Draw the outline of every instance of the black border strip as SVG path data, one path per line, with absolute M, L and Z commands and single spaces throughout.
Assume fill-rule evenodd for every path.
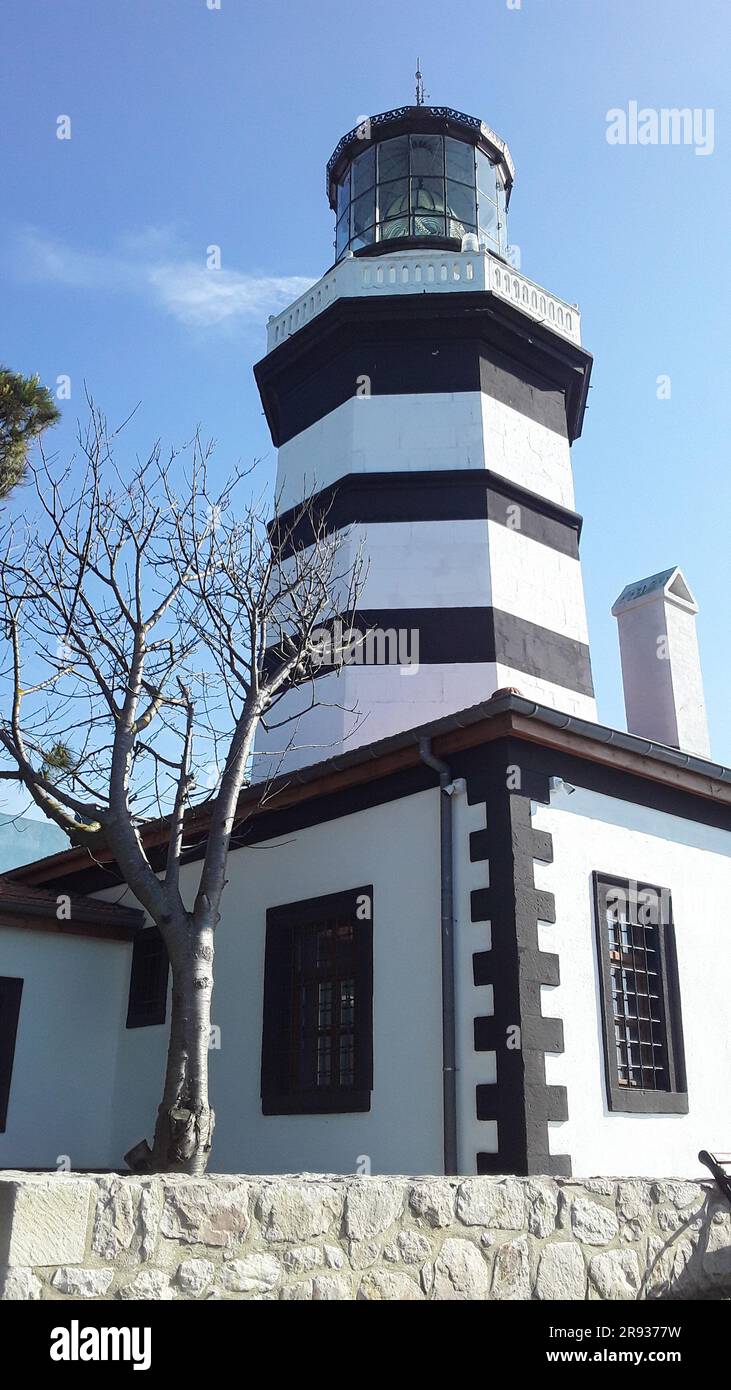
M 505 760 L 524 769 L 524 791 L 534 800 L 548 802 L 548 777 L 559 776 L 570 784 L 621 801 L 726 832 L 731 832 L 731 807 L 695 793 L 627 770 L 610 766 L 512 734 L 499 741 L 506 749 Z M 358 784 L 279 808 L 275 805 L 248 818 L 244 810 L 231 836 L 231 851 L 273 840 L 433 788 L 433 774 L 421 763 L 407 769 L 364 780 Z M 91 894 L 123 883 L 118 868 L 112 864 L 98 865 L 91 861 L 77 872 L 45 880 L 46 889 Z M 205 854 L 206 830 L 188 831 L 183 863 L 193 863 Z M 485 743 L 450 757 L 450 762 L 467 778 Z M 164 871 L 166 847 L 162 845 L 149 851 L 153 867 Z M 534 842 L 546 853 L 546 845 L 537 838 Z
M 452 291 L 440 294 L 360 296 L 338 299 L 255 364 L 254 372 L 273 442 L 278 447 L 356 396 L 364 379 L 368 378 L 370 395 L 483 392 L 572 442 L 581 432 L 592 361 L 591 355 L 488 291 Z M 368 397 L 361 398 L 357 406 L 368 410 Z
M 364 637 L 371 631 L 409 634 L 402 655 L 418 652 L 411 635 L 417 632 L 419 665 L 496 663 L 592 698 L 594 693 L 588 645 L 494 607 L 476 606 L 465 607 L 382 609 L 364 609 L 343 617 L 343 640 L 349 626 Z M 374 655 L 385 655 L 385 660 L 370 660 L 364 644 L 354 650 L 364 652 L 363 660 L 350 665 L 398 665 L 396 639 L 384 639 L 381 648 L 374 647 Z M 271 671 L 280 661 L 279 649 L 275 646 L 266 649 L 265 670 Z M 314 677 L 332 674 L 335 666 L 323 663 L 311 669 Z M 320 624 L 320 631 L 333 629 L 334 619 Z
M 410 523 L 423 521 L 490 520 L 578 560 L 582 518 L 576 513 L 487 469 L 391 471 L 348 474 L 277 516 L 269 525 L 270 539 L 281 561 L 300 548 L 314 543 L 317 535 L 327 534 L 357 524 Z

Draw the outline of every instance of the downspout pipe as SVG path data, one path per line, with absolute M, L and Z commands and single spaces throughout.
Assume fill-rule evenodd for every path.
M 431 739 L 423 737 L 418 741 L 421 761 L 439 775 L 440 797 L 441 942 L 442 994 L 442 1006 L 444 1175 L 455 1175 L 458 1170 L 457 1135 L 455 966 L 454 915 L 454 876 L 452 796 L 453 780 L 449 766 L 432 753 Z

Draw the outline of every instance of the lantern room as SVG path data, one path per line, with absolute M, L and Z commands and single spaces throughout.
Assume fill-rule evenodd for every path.
M 507 251 L 507 210 L 515 172 L 507 145 L 478 119 L 447 108 L 420 106 L 397 109 L 366 119 L 341 139 L 327 166 L 328 197 L 336 218 L 335 260 L 339 260 L 348 254 L 371 255 L 422 246 L 459 250 L 466 235 L 475 236 L 480 247 L 504 258 Z

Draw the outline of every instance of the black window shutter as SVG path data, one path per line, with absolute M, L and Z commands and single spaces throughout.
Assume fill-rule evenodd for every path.
M 136 934 L 133 945 L 126 1028 L 135 1028 L 164 1023 L 166 1018 L 169 964 L 167 950 L 161 935 L 156 927 L 149 927 Z
M 359 895 L 361 901 L 367 897 L 370 905 L 368 918 L 356 921 L 356 951 L 358 982 L 356 1001 L 356 1033 L 355 1066 L 359 1086 L 371 1092 L 373 1085 L 373 953 L 372 888 Z
M 292 1011 L 292 965 L 293 933 L 290 924 L 275 918 L 268 923 L 266 938 L 262 1043 L 261 1094 L 263 1098 L 285 1094 L 291 1085 L 288 1072 L 289 1056 L 289 1022 Z
M 0 977 L 0 1133 L 5 1133 L 20 1005 L 23 985 L 23 978 Z

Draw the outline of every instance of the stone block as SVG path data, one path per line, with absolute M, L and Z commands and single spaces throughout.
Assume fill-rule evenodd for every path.
M 419 1286 L 414 1280 L 404 1273 L 381 1270 L 373 1270 L 363 1275 L 357 1293 L 358 1300 L 379 1301 L 421 1301 L 424 1296 Z
M 525 1187 L 517 1180 L 512 1178 L 498 1179 L 480 1177 L 467 1180 L 460 1185 L 457 1197 L 457 1216 L 462 1223 L 468 1225 L 480 1225 L 500 1230 L 524 1230 L 527 1224 Z
M 369 1239 L 388 1230 L 401 1214 L 404 1203 L 404 1188 L 402 1182 L 363 1177 L 348 1187 L 345 1205 L 345 1231 L 348 1236 L 357 1240 Z
M 317 1184 L 273 1183 L 264 1187 L 257 1204 L 257 1212 L 266 1240 L 273 1242 L 303 1242 L 337 1230 L 336 1218 L 339 1214 L 342 1199 L 331 1186 Z
M 82 1263 L 85 1253 L 90 1204 L 93 1188 L 91 1181 L 58 1174 L 47 1178 L 29 1177 L 23 1180 L 2 1182 L 2 1208 L 0 1225 L 9 1227 L 9 1238 L 4 1252 L 7 1265 L 46 1267 Z
M 30 1268 L 0 1268 L 0 1301 L 35 1301 L 40 1300 L 42 1291 L 42 1284 Z
M 51 1281 L 52 1286 L 63 1294 L 73 1298 L 86 1299 L 102 1298 L 107 1294 L 114 1277 L 114 1269 L 87 1269 L 71 1267 L 61 1267 L 55 1271 Z
M 215 1267 L 212 1261 L 200 1259 L 189 1259 L 180 1263 L 175 1276 L 176 1281 L 183 1292 L 195 1296 L 199 1295 L 213 1281 L 215 1274 Z
M 480 1248 L 469 1239 L 459 1237 L 445 1239 L 434 1265 L 434 1297 L 441 1301 L 483 1300 L 487 1297 L 489 1286 L 489 1270 Z
M 576 1242 L 557 1242 L 545 1246 L 540 1255 L 535 1286 L 535 1292 L 538 1299 L 547 1301 L 558 1300 L 583 1300 L 586 1295 L 586 1267 L 581 1248 Z
M 164 1186 L 164 1202 L 160 1226 L 161 1233 L 167 1238 L 186 1243 L 226 1249 L 246 1237 L 250 1224 L 248 1210 L 249 1188 L 246 1183 L 221 1184 L 204 1178 L 173 1182 L 167 1179 Z
M 584 1244 L 595 1245 L 605 1245 L 611 1243 L 619 1235 L 619 1225 L 614 1210 L 587 1199 L 575 1196 L 571 1205 L 571 1225 L 574 1236 Z
M 526 1238 L 520 1238 L 496 1247 L 491 1296 L 494 1300 L 503 1301 L 529 1300 L 531 1296 L 531 1289 L 528 1242 Z
M 633 1249 L 609 1250 L 592 1257 L 589 1263 L 589 1278 L 591 1284 L 602 1300 L 636 1300 L 640 1289 L 641 1281 L 638 1257 Z

